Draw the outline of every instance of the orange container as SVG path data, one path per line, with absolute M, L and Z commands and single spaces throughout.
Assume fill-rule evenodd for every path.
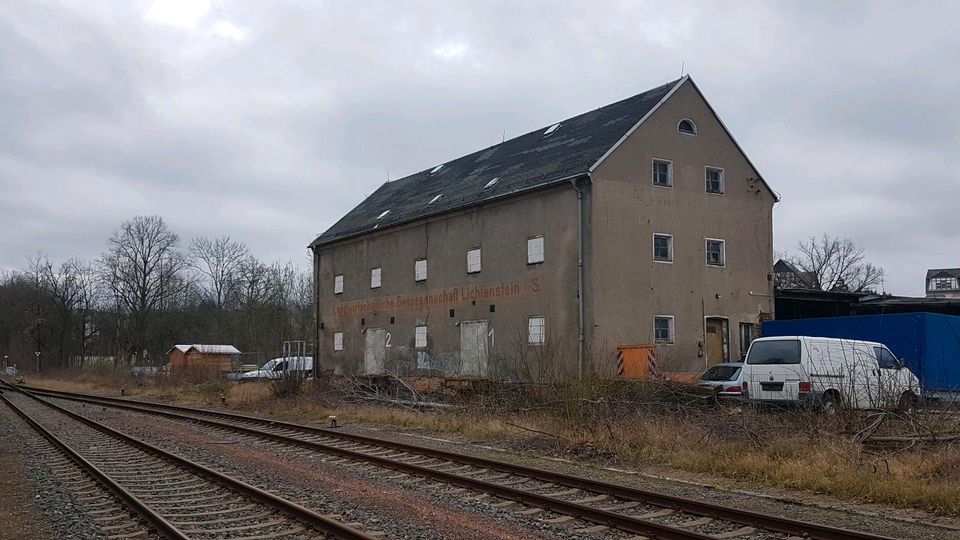
M 618 378 L 627 379 L 642 379 L 650 376 L 657 372 L 656 353 L 655 345 L 625 345 L 617 347 L 617 360 Z

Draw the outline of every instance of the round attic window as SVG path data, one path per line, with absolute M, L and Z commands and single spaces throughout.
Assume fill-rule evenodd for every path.
M 691 120 L 687 119 L 682 119 L 678 125 L 678 132 L 691 135 L 696 135 L 697 133 L 696 125 Z

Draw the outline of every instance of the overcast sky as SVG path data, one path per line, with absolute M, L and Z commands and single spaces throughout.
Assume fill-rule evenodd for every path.
M 306 245 L 386 179 L 404 176 L 509 138 L 676 79 L 684 66 L 782 200 L 775 211 L 776 251 L 789 251 L 806 236 L 827 233 L 851 238 L 887 271 L 886 291 L 921 296 L 926 267 L 960 266 L 960 186 L 955 163 L 960 153 L 960 2 L 717 2 L 368 2 L 179 0 L 66 2 L 3 0 L 0 15 L 0 269 L 20 267 L 40 250 L 54 259 L 98 256 L 118 223 L 139 214 L 160 214 L 181 237 L 228 235 L 249 245 L 260 258 L 305 263 Z

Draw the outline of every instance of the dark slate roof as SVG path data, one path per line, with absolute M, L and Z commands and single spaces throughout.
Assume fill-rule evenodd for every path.
M 928 281 L 934 278 L 939 277 L 949 277 L 960 278 L 960 268 L 954 268 L 950 269 L 928 269 L 926 275 L 926 280 Z
M 560 122 L 560 127 L 550 135 L 543 135 L 549 125 L 477 152 L 446 162 L 438 172 L 432 173 L 434 167 L 385 184 L 313 241 L 309 247 L 320 246 L 372 231 L 426 217 L 472 206 L 483 202 L 553 185 L 584 174 L 683 79 L 679 79 L 643 93 Z M 489 189 L 483 189 L 496 176 L 501 179 Z M 432 204 L 427 204 L 439 193 L 444 197 Z M 390 212 L 378 221 L 377 217 L 386 211 Z

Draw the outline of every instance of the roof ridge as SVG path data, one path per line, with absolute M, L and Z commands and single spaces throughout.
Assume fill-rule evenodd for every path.
M 444 213 L 545 186 L 557 181 L 558 175 L 568 177 L 572 174 L 588 174 L 591 166 L 600 158 L 680 84 L 690 77 L 686 76 L 600 107 L 568 117 L 545 128 L 541 127 L 501 142 L 460 156 L 383 184 L 316 238 L 309 246 L 314 247 L 345 239 L 362 233 L 394 226 L 411 220 Z M 485 187 L 493 177 L 503 177 L 495 186 Z M 560 128 L 548 133 L 544 132 L 558 123 Z M 428 204 L 439 193 L 445 197 Z

